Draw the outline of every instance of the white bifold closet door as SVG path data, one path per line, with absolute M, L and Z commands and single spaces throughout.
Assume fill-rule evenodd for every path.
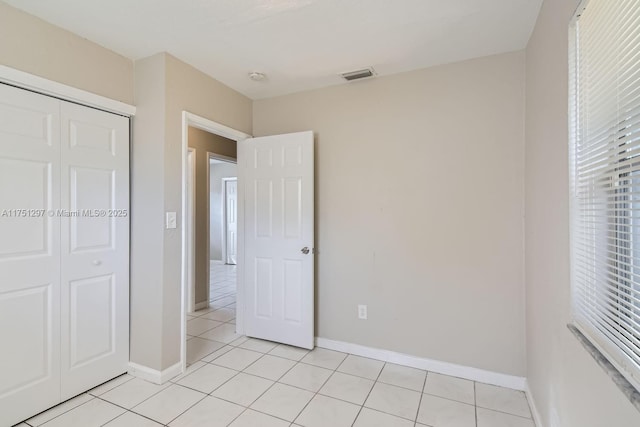
M 127 371 L 129 349 L 129 119 L 71 103 L 61 102 L 61 206 L 79 216 L 61 217 L 61 319 L 62 396 L 63 400 Z
M 11 425 L 127 371 L 129 326 L 129 256 L 128 191 L 129 120 L 123 117 L 0 84 L 0 340 L 3 349 L 0 353 L 0 425 Z

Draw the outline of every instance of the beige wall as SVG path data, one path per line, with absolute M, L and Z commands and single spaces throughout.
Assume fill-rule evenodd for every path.
M 158 350 L 163 338 L 162 319 L 162 269 L 158 267 L 163 255 L 164 208 L 163 203 L 163 175 L 165 131 L 164 127 L 165 81 L 164 55 L 160 54 L 136 62 L 135 87 L 135 102 L 137 106 L 137 113 L 133 122 L 133 136 L 130 161 L 131 179 L 131 219 L 130 276 L 130 361 L 158 370 L 162 367 L 162 353 Z
M 134 96 L 134 78 L 132 61 L 68 31 L 62 29 L 10 6 L 0 0 L 0 64 L 33 74 L 74 87 L 127 103 L 132 104 Z
M 132 249 L 131 257 L 132 279 L 132 319 L 139 318 L 138 322 L 132 321 L 131 336 L 139 338 L 131 341 L 131 358 L 133 362 L 158 370 L 165 370 L 180 361 L 181 290 L 181 228 L 165 230 L 163 221 L 165 212 L 177 212 L 178 225 L 182 219 L 182 112 L 187 111 L 247 133 L 252 132 L 252 109 L 251 100 L 168 54 L 163 53 L 135 62 L 136 80 L 136 103 L 139 115 L 144 114 L 152 118 L 154 124 L 136 129 L 132 164 L 132 194 L 140 194 L 140 203 L 147 199 L 155 206 L 149 224 L 140 224 L 131 230 L 132 240 L 140 243 Z M 133 294 L 153 294 L 148 304 Z M 142 160 L 146 155 L 156 160 L 153 164 Z M 132 207 L 132 217 L 137 214 Z M 136 174 L 145 178 L 135 179 Z M 151 330 L 159 332 L 147 334 Z
M 541 418 L 541 427 L 640 426 L 640 414 L 618 390 L 612 381 L 587 353 L 565 326 L 570 320 L 569 281 L 569 190 L 568 173 L 568 53 L 567 46 L 568 24 L 578 0 L 564 1 L 545 1 L 526 53 L 526 270 L 527 308 L 527 374 L 530 387 Z
M 195 164 L 196 168 L 195 189 L 195 259 L 195 304 L 208 301 L 209 273 L 208 267 L 207 246 L 209 242 L 209 215 L 208 206 L 209 198 L 207 181 L 209 165 L 209 153 L 218 154 L 229 157 L 236 158 L 236 142 L 232 140 L 191 127 L 188 134 L 189 146 L 195 149 Z
M 254 134 L 258 136 L 313 129 L 316 136 L 316 162 L 317 328 L 318 336 L 515 375 L 525 375 L 525 345 L 523 259 L 524 53 L 518 52 L 483 58 L 360 82 L 254 102 Z M 357 304 L 368 304 L 368 321 L 357 319 Z

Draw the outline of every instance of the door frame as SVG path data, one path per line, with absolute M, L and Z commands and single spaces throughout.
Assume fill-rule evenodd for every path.
M 210 262 L 211 236 L 210 223 L 211 214 L 210 210 L 211 204 L 211 191 L 210 184 L 211 180 L 210 176 L 211 166 L 210 160 L 216 160 L 237 165 L 237 158 L 234 158 L 227 156 L 207 151 L 207 159 L 209 166 L 207 169 L 207 174 L 206 179 L 207 183 L 207 216 L 208 220 L 206 224 L 207 242 L 207 258 L 209 262 L 207 265 L 207 277 L 210 277 Z M 208 305 L 210 296 L 209 294 L 210 288 L 207 286 L 207 307 Z
M 187 182 L 188 134 L 188 127 L 193 127 L 239 142 L 252 137 L 250 135 L 206 118 L 183 110 L 182 115 L 182 146 L 181 151 L 182 155 L 181 164 L 181 207 L 184 214 L 187 210 Z M 180 325 L 181 331 L 180 350 L 182 371 L 186 371 L 186 321 L 188 290 L 187 251 L 186 218 L 183 214 L 180 221 L 181 227 L 181 308 Z M 236 312 L 242 313 L 244 309 L 244 286 L 242 274 L 239 270 L 237 277 L 237 295 Z M 244 247 L 243 243 L 244 229 L 242 221 L 238 221 L 238 262 L 244 261 Z M 238 200 L 238 218 L 244 218 L 244 204 L 243 199 L 244 195 L 239 185 Z M 236 323 L 236 332 L 244 335 L 244 327 L 243 316 L 238 316 Z M 241 150 L 237 149 L 238 181 L 241 182 L 242 171 L 240 167 Z
M 191 312 L 195 310 L 195 259 L 194 255 L 195 251 L 195 204 L 196 184 L 195 180 L 196 174 L 196 166 L 195 159 L 196 153 L 195 149 L 187 147 L 187 175 L 190 180 L 187 180 L 187 200 L 185 214 L 187 225 L 185 229 L 187 241 L 186 249 L 187 253 L 187 312 Z
M 227 231 L 228 227 L 227 214 L 227 188 L 226 186 L 229 181 L 237 181 L 237 176 L 234 178 L 222 178 L 222 203 L 221 203 L 223 211 L 221 233 L 222 242 L 221 243 L 222 255 L 222 259 L 223 263 L 227 264 L 227 252 L 228 248 L 227 245 L 228 244 L 227 237 L 228 232 Z M 238 223 L 237 219 L 239 215 L 237 215 L 236 224 Z

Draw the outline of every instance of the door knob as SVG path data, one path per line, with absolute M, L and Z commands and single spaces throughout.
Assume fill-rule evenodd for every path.
M 98 266 L 102 264 L 102 261 L 98 260 L 94 260 L 93 263 L 93 265 Z
M 307 255 L 310 251 L 308 247 L 305 247 L 301 249 L 301 252 L 306 255 L 306 253 Z

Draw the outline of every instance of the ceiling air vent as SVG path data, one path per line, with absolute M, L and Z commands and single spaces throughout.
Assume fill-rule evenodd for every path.
M 361 79 L 368 78 L 375 76 L 375 72 L 373 68 L 369 68 L 347 72 L 339 74 L 347 81 L 352 81 Z

